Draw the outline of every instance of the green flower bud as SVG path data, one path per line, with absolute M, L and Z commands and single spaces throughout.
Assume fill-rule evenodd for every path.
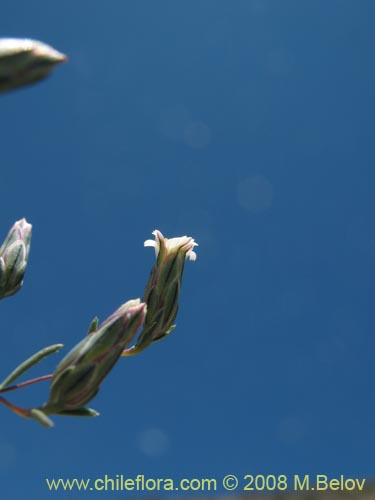
M 156 262 L 151 272 L 142 301 L 147 304 L 147 314 L 143 330 L 138 340 L 134 346 L 124 351 L 122 355 L 124 356 L 136 354 L 142 351 L 152 343 L 164 337 L 168 334 L 175 328 L 174 322 L 178 311 L 178 302 L 185 262 L 188 257 L 191 260 L 196 260 L 196 254 L 193 250 L 197 245 L 193 238 L 185 236 L 171 239 L 164 238 L 160 231 L 156 230 L 151 234 L 155 234 L 155 240 L 146 240 L 143 246 L 151 246 L 155 247 L 156 257 Z
M 46 414 L 72 414 L 72 410 L 83 410 L 78 413 L 85 413 L 84 405 L 94 398 L 98 391 L 102 382 L 117 362 L 123 350 L 133 339 L 139 328 L 143 324 L 146 312 L 146 305 L 138 299 L 126 302 L 95 330 L 91 327 L 87 336 L 72 349 L 56 368 L 51 381 L 49 401 L 40 409 Z
M 48 76 L 56 65 L 68 59 L 65 55 L 57 51 L 48 45 L 38 41 L 27 39 L 0 38 L 0 92 L 10 90 L 33 83 Z
M 15 223 L 9 232 L 4 242 L 0 248 L 0 299 L 13 295 L 21 288 L 23 281 L 23 277 L 26 269 L 30 248 L 32 225 L 27 223 L 26 219 L 21 219 Z

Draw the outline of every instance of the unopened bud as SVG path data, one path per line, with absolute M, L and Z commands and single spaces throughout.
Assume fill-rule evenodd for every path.
M 46 414 L 68 414 L 75 410 L 81 410 L 97 393 L 102 382 L 117 362 L 123 350 L 133 339 L 144 320 L 147 306 L 138 299 L 126 302 L 94 331 L 90 330 L 87 336 L 72 349 L 56 368 L 51 381 L 49 401 L 40 409 Z M 88 410 L 83 410 L 77 413 L 83 414 Z
M 33 83 L 48 76 L 57 64 L 65 61 L 67 57 L 50 46 L 38 41 L 27 39 L 5 38 L 0 38 L 0 92 L 10 90 Z
M 21 219 L 15 223 L 9 232 L 4 242 L 0 248 L 0 299 L 14 294 L 21 288 L 23 281 L 23 277 L 26 269 L 30 248 L 32 228 L 31 224 L 27 223 L 26 219 Z

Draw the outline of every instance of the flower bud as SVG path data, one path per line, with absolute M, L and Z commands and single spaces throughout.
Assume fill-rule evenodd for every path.
M 14 89 L 24 85 L 31 84 L 48 76 L 56 65 L 66 60 L 67 57 L 50 46 L 38 41 L 26 39 L 0 38 L 0 92 Z
M 143 330 L 138 340 L 134 346 L 124 351 L 123 356 L 136 354 L 148 347 L 151 343 L 164 337 L 168 334 L 175 328 L 174 321 L 176 317 L 178 309 L 178 302 L 185 262 L 188 257 L 191 260 L 196 260 L 196 253 L 192 250 L 197 245 L 193 238 L 185 236 L 171 239 L 164 238 L 160 231 L 156 230 L 151 234 L 155 234 L 155 240 L 149 240 L 145 241 L 144 246 L 151 246 L 155 247 L 156 257 L 156 262 L 151 272 L 142 301 L 147 304 L 147 313 Z
M 4 242 L 0 248 L 0 299 L 14 294 L 21 288 L 29 254 L 32 229 L 32 225 L 27 223 L 26 219 L 21 219 L 15 223 L 9 232 Z
M 51 381 L 49 401 L 40 409 L 46 414 L 66 414 L 76 410 L 81 410 L 97 393 L 103 380 L 111 370 L 121 355 L 122 350 L 130 343 L 143 323 L 146 312 L 146 305 L 138 299 L 126 302 L 93 332 L 91 327 L 88 335 L 72 349 L 56 368 Z

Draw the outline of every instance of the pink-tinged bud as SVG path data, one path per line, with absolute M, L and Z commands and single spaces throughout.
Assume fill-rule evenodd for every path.
M 40 409 L 46 414 L 70 414 L 83 408 L 97 393 L 102 382 L 117 362 L 123 350 L 133 339 L 144 321 L 147 306 L 138 299 L 129 301 L 118 309 L 94 331 L 90 328 L 88 335 L 72 349 L 56 368 L 51 383 L 49 401 Z
M 26 219 L 21 219 L 15 223 L 9 232 L 5 240 L 0 248 L 0 299 L 13 295 L 21 288 L 29 254 L 30 248 L 32 229 L 32 225 L 27 223 Z

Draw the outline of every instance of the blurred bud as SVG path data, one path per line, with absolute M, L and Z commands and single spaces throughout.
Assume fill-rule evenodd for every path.
M 156 262 L 151 272 L 142 301 L 147 304 L 147 313 L 143 330 L 138 340 L 134 346 L 124 351 L 122 355 L 125 356 L 137 354 L 154 342 L 164 337 L 168 334 L 175 328 L 174 321 L 176 317 L 178 309 L 178 302 L 185 262 L 188 257 L 191 260 L 196 260 L 196 254 L 193 250 L 197 245 L 193 238 L 185 236 L 171 239 L 164 238 L 160 231 L 156 230 L 151 233 L 155 235 L 155 240 L 146 240 L 143 246 L 151 246 L 155 247 L 156 257 Z
M 83 415 L 91 410 L 83 409 L 84 405 L 94 398 L 98 391 L 102 382 L 111 370 L 121 355 L 122 350 L 132 341 L 139 327 L 143 324 L 146 312 L 146 305 L 138 299 L 126 302 L 94 331 L 89 331 L 88 335 L 70 351 L 57 367 L 51 381 L 49 401 L 41 409 L 45 414 L 78 414 Z M 80 410 L 78 413 L 73 410 Z
M 23 218 L 15 223 L 9 232 L 4 242 L 0 248 L 0 299 L 13 295 L 21 288 L 29 254 L 32 230 L 32 226 Z
M 27 39 L 0 38 L 0 92 L 10 90 L 33 83 L 48 76 L 57 64 L 65 61 L 67 57 L 50 46 L 38 41 Z

